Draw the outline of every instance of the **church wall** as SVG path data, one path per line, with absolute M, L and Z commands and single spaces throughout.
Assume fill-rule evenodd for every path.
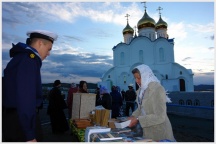
M 121 70 L 123 71 L 119 74 L 118 78 L 119 77 L 117 81 L 116 80 L 117 84 L 115 85 L 120 86 L 121 89 L 127 90 L 129 88 L 127 88 L 130 83 L 132 83 L 133 75 L 130 73 L 129 68 L 130 67 L 125 67 L 125 68 Z
M 147 38 L 145 37 L 141 37 L 131 43 L 130 47 L 131 47 L 129 52 L 131 55 L 131 59 L 130 63 L 131 65 L 138 62 L 144 63 L 148 65 L 153 64 L 154 62 L 154 51 L 152 42 Z M 140 57 L 139 52 L 141 49 L 143 52 L 143 59 L 144 60 L 140 61 L 139 55 Z
M 168 104 L 167 107 L 167 112 L 170 113 L 187 116 L 194 117 L 196 117 L 208 119 L 214 119 L 214 92 L 170 92 L 167 96 L 171 98 L 172 103 Z M 172 106 L 173 105 L 175 106 Z
M 165 80 L 162 80 L 161 84 L 162 84 L 165 90 L 170 91 L 179 91 L 179 87 L 178 80 L 176 79 L 170 79 L 172 80 L 168 79 L 163 79 Z
M 153 28 L 148 27 L 150 28 L 143 28 L 138 31 L 140 37 L 141 36 L 145 36 L 149 38 L 150 40 L 154 41 L 156 38 L 155 29 Z
M 122 44 L 122 45 L 117 47 L 114 51 L 114 66 L 123 66 L 127 64 L 127 61 L 126 61 L 129 56 L 127 50 L 128 52 L 128 45 Z
M 194 74 L 190 73 L 189 72 L 187 69 L 176 63 L 173 63 L 172 70 L 173 68 L 173 74 L 176 78 L 180 79 L 184 79 L 185 81 L 186 91 L 191 92 L 195 91 L 194 90 L 193 81 L 193 75 Z
M 156 63 L 167 63 L 174 62 L 174 56 L 173 45 L 169 43 L 166 39 L 162 38 L 158 40 L 157 39 L 154 45 L 155 50 L 156 54 Z

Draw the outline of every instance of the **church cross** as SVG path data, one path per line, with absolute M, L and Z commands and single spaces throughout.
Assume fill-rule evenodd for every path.
M 144 4 L 145 12 L 147 7 L 146 6 L 146 2 L 140 2 Z
M 161 12 L 160 11 L 164 9 L 159 6 L 157 10 L 159 11 L 159 15 L 161 15 Z
M 127 14 L 126 15 L 125 17 L 127 17 L 127 23 L 128 21 L 128 17 L 131 15 Z

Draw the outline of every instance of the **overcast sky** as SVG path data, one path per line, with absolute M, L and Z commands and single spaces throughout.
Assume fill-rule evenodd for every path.
M 9 60 L 9 50 L 13 43 L 25 42 L 27 37 L 26 32 L 30 30 L 42 29 L 54 32 L 58 34 L 58 40 L 54 43 L 51 55 L 44 60 L 41 71 L 43 83 L 52 83 L 55 79 L 59 79 L 63 82 L 69 83 L 73 82 L 77 83 L 81 80 L 85 80 L 88 82 L 96 83 L 100 81 L 100 77 L 113 66 L 113 53 L 112 48 L 123 41 L 122 31 L 126 25 L 126 14 L 130 14 L 129 23 L 131 27 L 136 26 L 138 22 L 142 17 L 144 13 L 144 5 L 140 2 L 59 2 L 33 2 L 2 2 L 2 72 Z M 174 46 L 175 62 L 178 63 L 188 69 L 192 69 L 194 76 L 194 85 L 201 84 L 214 84 L 214 2 L 146 2 L 148 15 L 157 22 L 159 18 L 159 13 L 157 10 L 159 6 L 164 9 L 161 11 L 162 19 L 168 23 L 168 32 L 169 38 L 174 38 L 175 43 Z

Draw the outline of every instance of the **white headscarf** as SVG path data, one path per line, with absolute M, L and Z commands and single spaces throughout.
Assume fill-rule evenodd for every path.
M 148 66 L 144 64 L 140 65 L 136 67 L 139 71 L 141 76 L 141 85 L 139 85 L 140 89 L 140 92 L 139 97 L 142 98 L 142 95 L 143 93 L 147 88 L 150 82 L 156 82 L 160 83 L 160 82 L 149 67 L 150 66 Z M 167 95 L 167 102 L 171 102 L 170 97 L 169 99 Z

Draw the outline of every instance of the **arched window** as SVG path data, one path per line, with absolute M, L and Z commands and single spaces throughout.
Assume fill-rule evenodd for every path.
M 143 62 L 143 50 L 139 50 L 139 62 Z
M 194 102 L 194 106 L 200 106 L 200 102 L 197 98 Z
M 182 71 L 180 71 L 180 75 L 182 75 Z
M 126 76 L 124 74 L 124 85 L 126 82 Z
M 192 105 L 192 101 L 191 100 L 187 100 L 186 103 L 186 105 Z
M 120 64 L 123 65 L 124 65 L 124 52 L 121 52 L 120 59 Z
M 179 105 L 184 105 L 184 100 L 180 99 L 179 101 Z
M 164 50 L 165 49 L 161 48 L 159 50 L 159 59 L 162 63 L 164 60 Z

